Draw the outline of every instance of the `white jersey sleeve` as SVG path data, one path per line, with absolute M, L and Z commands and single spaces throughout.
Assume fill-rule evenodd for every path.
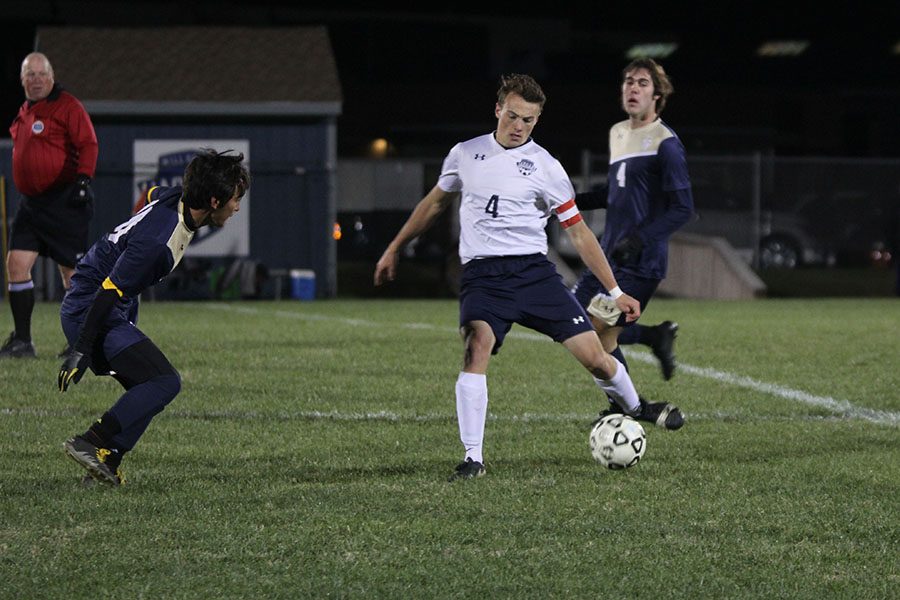
M 438 186 L 446 192 L 459 192 L 462 188 L 462 182 L 459 176 L 459 155 L 462 144 L 458 144 L 453 147 L 445 158 L 442 166 L 442 170 L 438 180 Z

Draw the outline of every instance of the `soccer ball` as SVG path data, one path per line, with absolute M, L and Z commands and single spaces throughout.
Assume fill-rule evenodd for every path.
M 636 465 L 641 459 L 646 449 L 646 435 L 642 426 L 631 417 L 623 414 L 611 414 L 603 417 L 594 424 L 590 432 L 589 441 L 592 456 L 602 465 L 611 469 L 624 469 Z

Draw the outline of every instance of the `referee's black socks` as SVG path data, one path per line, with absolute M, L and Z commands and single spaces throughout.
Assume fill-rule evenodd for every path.
M 8 292 L 11 310 L 14 322 L 15 336 L 18 339 L 25 342 L 31 342 L 31 319 L 35 303 L 33 281 L 31 280 L 26 282 L 10 283 Z

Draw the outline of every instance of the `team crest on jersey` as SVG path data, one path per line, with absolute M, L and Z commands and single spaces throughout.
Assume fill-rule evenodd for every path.
M 536 171 L 536 165 L 531 161 L 527 159 L 521 159 L 516 165 L 521 174 L 526 176 L 530 175 Z
M 31 127 L 32 133 L 39 134 L 43 132 L 45 128 L 45 126 L 43 122 L 39 120 L 35 120 Z

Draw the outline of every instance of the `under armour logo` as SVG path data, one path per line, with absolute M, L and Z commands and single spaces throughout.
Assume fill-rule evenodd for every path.
M 585 321 L 584 317 L 583 316 L 579 316 L 572 319 L 574 324 L 584 323 Z
M 477 154 L 477 152 L 474 156 L 474 159 L 477 160 L 485 160 L 486 155 L 484 154 Z

